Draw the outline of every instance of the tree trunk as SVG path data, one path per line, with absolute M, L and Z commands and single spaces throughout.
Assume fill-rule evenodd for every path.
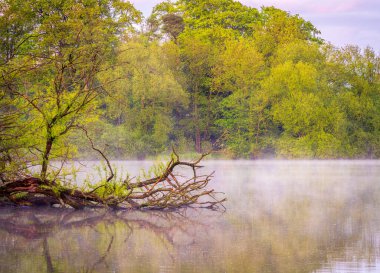
M 54 139 L 51 135 L 51 131 L 49 129 L 48 131 L 48 135 L 46 141 L 45 149 L 43 154 L 42 163 L 41 173 L 40 175 L 42 180 L 46 180 L 47 168 L 48 168 L 49 158 L 50 154 Z
M 195 148 L 197 153 L 201 153 L 202 152 L 201 141 L 200 131 L 198 126 L 196 127 L 195 138 Z
M 195 134 L 195 149 L 197 153 L 201 153 L 202 151 L 201 142 L 200 123 L 199 119 L 198 100 L 198 86 L 196 86 L 194 91 L 194 116 Z

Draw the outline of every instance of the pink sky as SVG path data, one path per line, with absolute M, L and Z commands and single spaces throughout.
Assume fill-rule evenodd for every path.
M 310 21 L 322 32 L 321 37 L 337 46 L 343 46 L 347 44 L 355 44 L 364 47 L 368 45 L 380 53 L 380 0 L 310 0 L 241 0 L 242 4 L 258 8 L 262 6 L 274 6 L 282 9 L 294 14 L 298 14 L 305 19 Z M 139 10 L 143 11 L 145 16 L 149 15 L 153 6 L 162 1 L 158 0 L 130 0 Z

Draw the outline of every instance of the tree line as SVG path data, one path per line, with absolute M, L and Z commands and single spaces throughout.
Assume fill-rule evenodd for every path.
M 204 152 L 212 149 L 225 158 L 378 158 L 380 154 L 380 57 L 371 47 L 363 49 L 353 45 L 338 48 L 325 41 L 313 24 L 297 15 L 272 7 L 252 8 L 232 0 L 190 0 L 164 1 L 154 7 L 150 16 L 146 18 L 128 2 L 117 0 L 5 0 L 0 3 L 0 146 L 2 174 L 9 170 L 41 165 L 41 178 L 61 171 L 47 168 L 51 160 L 65 161 L 74 158 L 91 156 L 91 151 L 98 150 L 112 158 L 143 158 L 168 152 L 173 145 L 180 152 Z

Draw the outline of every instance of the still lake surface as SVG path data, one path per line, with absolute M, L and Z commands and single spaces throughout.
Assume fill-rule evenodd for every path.
M 316 273 L 337 272 L 380 272 L 380 161 L 206 161 L 204 172 L 215 171 L 215 177 L 209 186 L 225 193 L 228 199 L 225 213 L 201 209 L 187 209 L 171 212 L 149 211 L 76 211 L 57 209 L 0 208 L 0 272 L 182 272 L 290 272 L 312 272 Z M 136 174 L 140 168 L 149 167 L 153 162 L 121 161 L 113 163 Z M 88 167 L 97 163 L 89 162 Z

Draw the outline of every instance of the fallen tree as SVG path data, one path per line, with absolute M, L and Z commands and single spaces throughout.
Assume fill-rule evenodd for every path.
M 198 175 L 199 165 L 205 154 L 193 162 L 181 161 L 175 151 L 170 161 L 155 177 L 145 180 L 117 180 L 110 164 L 102 149 L 98 149 L 90 136 L 95 131 L 87 130 L 95 120 L 101 117 L 106 97 L 112 98 L 106 88 L 128 75 L 115 75 L 110 71 L 130 64 L 120 57 L 123 50 L 121 46 L 134 24 L 140 22 L 141 14 L 127 1 L 68 1 L 53 3 L 46 1 L 7 1 L 6 5 L 0 9 L 1 16 L 0 25 L 11 39 L 0 39 L 0 48 L 8 48 L 7 54 L 0 53 L 0 203 L 5 204 L 33 206 L 37 205 L 71 207 L 77 209 L 89 207 L 132 208 L 153 208 L 166 209 L 192 205 L 193 206 L 215 208 L 225 200 L 217 198 L 214 191 L 205 189 L 213 175 Z M 65 163 L 75 157 L 75 147 L 79 144 L 72 141 L 81 131 L 93 150 L 99 153 L 106 162 L 109 170 L 109 177 L 97 183 L 90 183 L 85 187 L 77 187 L 75 181 L 66 181 L 60 174 Z M 188 178 L 174 173 L 180 166 L 191 168 L 192 174 Z M 25 170 L 32 169 L 37 166 L 41 167 L 39 174 L 26 174 Z M 58 171 L 52 169 L 51 160 L 62 162 Z
M 152 209 L 170 209 L 188 206 L 215 209 L 219 208 L 226 199 L 224 197 L 220 198 L 217 194 L 222 194 L 206 188 L 214 173 L 203 175 L 197 173 L 201 167 L 200 162 L 208 154 L 203 154 L 196 160 L 192 162 L 181 161 L 177 153 L 174 151 L 170 161 L 158 176 L 146 180 L 136 181 L 126 179 L 120 182 L 116 182 L 113 178 L 113 172 L 108 160 L 106 160 L 111 174 L 106 181 L 95 184 L 88 187 L 81 188 L 74 186 L 67 186 L 74 184 L 45 180 L 38 177 L 28 176 L 12 181 L 6 183 L 0 187 L 0 203 L 19 206 L 53 206 L 70 207 L 76 209 L 103 207 L 107 207 L 115 209 L 126 209 L 130 208 L 137 209 L 147 208 Z M 180 166 L 192 169 L 192 175 L 187 177 L 174 172 Z

